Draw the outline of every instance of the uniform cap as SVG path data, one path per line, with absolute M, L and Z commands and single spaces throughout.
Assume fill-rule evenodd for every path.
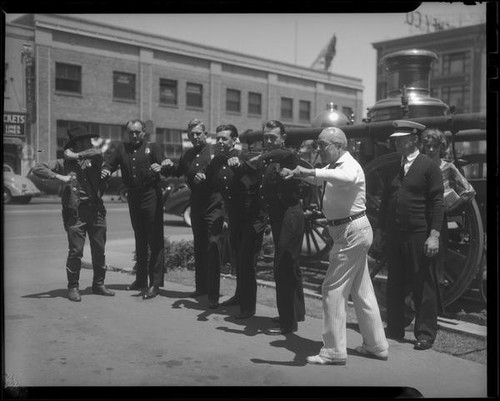
M 422 124 L 411 121 L 403 120 L 395 120 L 393 123 L 395 130 L 389 137 L 397 137 L 404 136 L 412 134 L 420 134 L 426 127 Z

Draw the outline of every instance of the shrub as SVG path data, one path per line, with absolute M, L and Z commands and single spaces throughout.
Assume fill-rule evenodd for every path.
M 184 240 L 172 241 L 167 237 L 165 240 L 165 269 L 166 271 L 174 269 L 183 269 L 194 270 L 194 250 L 193 241 Z

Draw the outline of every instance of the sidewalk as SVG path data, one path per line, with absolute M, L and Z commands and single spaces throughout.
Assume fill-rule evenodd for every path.
M 108 267 L 114 270 L 131 272 L 134 265 L 133 259 L 133 252 L 135 244 L 134 239 L 125 239 L 121 240 L 108 241 L 106 247 L 106 258 Z M 487 327 L 471 323 L 458 320 L 439 317 L 438 320 L 439 329 L 454 332 L 462 333 L 480 338 L 485 339 L 487 334 Z M 320 288 L 324 272 L 320 272 L 318 268 L 313 267 L 309 267 L 303 271 L 304 293 L 306 297 L 321 299 Z M 257 280 L 259 285 L 271 287 L 275 287 L 272 271 L 272 264 L 268 266 L 259 266 L 257 273 Z M 192 239 L 192 235 L 169 235 L 171 241 Z M 90 250 L 86 249 L 83 255 L 90 255 Z M 231 275 L 224 275 L 225 278 L 236 279 Z M 350 306 L 353 303 L 349 302 Z
M 193 299 L 187 296 L 194 288 L 167 281 L 156 299 L 145 301 L 134 292 L 124 290 L 131 280 L 131 274 L 109 270 L 105 284 L 117 293 L 115 297 L 100 297 L 90 292 L 91 273 L 87 270 L 82 276 L 82 303 L 69 302 L 61 285 L 60 271 L 53 267 L 49 283 L 46 273 L 46 288 L 62 288 L 48 293 L 34 293 L 40 289 L 37 279 L 19 294 L 13 289 L 9 289 L 9 298 L 19 300 L 11 305 L 6 359 L 9 363 L 9 372 L 21 386 L 139 386 L 147 392 L 146 386 L 299 386 L 408 387 L 416 389 L 425 397 L 486 397 L 487 366 L 432 350 L 416 352 L 410 342 L 399 343 L 389 339 L 390 355 L 388 362 L 373 360 L 355 354 L 354 349 L 363 341 L 356 327 L 350 326 L 347 330 L 348 361 L 346 366 L 319 366 L 306 364 L 306 356 L 316 354 L 321 347 L 322 320 L 308 316 L 295 333 L 284 336 L 267 336 L 262 332 L 273 325 L 270 318 L 276 315 L 276 308 L 258 303 L 255 317 L 245 320 L 234 320 L 235 306 L 208 310 L 206 297 Z M 127 271 L 132 268 L 133 239 L 108 241 L 107 259 L 110 265 Z M 50 317 L 42 320 L 43 312 L 50 307 Z M 83 255 L 90 255 L 88 248 Z M 36 332 L 35 338 L 29 335 Z

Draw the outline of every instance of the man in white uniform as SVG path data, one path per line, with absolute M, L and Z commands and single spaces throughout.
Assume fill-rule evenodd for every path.
M 323 193 L 321 202 L 323 213 L 327 219 L 329 232 L 333 240 L 333 245 L 330 255 L 330 263 L 322 287 L 323 311 L 323 346 L 319 354 L 307 358 L 308 363 L 326 365 L 345 365 L 347 360 L 346 329 L 346 307 L 349 295 L 352 297 L 363 341 L 362 346 L 356 348 L 357 353 L 367 357 L 383 360 L 388 360 L 388 346 L 375 294 L 369 274 L 367 262 L 367 254 L 373 239 L 373 232 L 365 211 L 365 177 L 362 167 L 347 151 L 347 140 L 343 130 L 333 127 L 328 127 L 321 132 L 317 143 L 322 161 L 329 164 L 322 169 L 307 169 L 299 166 L 293 170 L 283 169 L 282 175 L 289 179 L 294 177 L 304 179 L 308 182 L 323 186 Z

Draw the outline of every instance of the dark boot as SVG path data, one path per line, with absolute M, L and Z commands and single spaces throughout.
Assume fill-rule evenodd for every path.
M 81 297 L 78 290 L 79 284 L 80 269 L 76 269 L 72 270 L 68 267 L 66 267 L 67 278 L 68 282 L 68 299 L 74 302 L 79 302 L 81 301 Z
M 115 294 L 115 292 L 110 290 L 103 285 L 105 284 L 93 284 L 92 286 L 92 290 L 93 294 L 101 295 L 106 296 L 114 296 Z
M 102 267 L 98 266 L 100 267 L 94 267 L 94 275 L 93 279 L 92 290 L 93 294 L 101 295 L 106 296 L 114 296 L 115 294 L 114 292 L 108 289 L 104 286 L 104 282 L 106 271 L 106 267 Z
M 81 297 L 79 293 L 79 291 L 77 287 L 72 287 L 68 289 L 68 299 L 74 302 L 79 302 L 81 301 Z

